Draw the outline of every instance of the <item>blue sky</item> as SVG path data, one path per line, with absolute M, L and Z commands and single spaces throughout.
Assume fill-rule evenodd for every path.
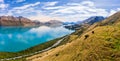
M 10 15 L 9 16 L 13 15 L 11 16 L 23 16 L 28 18 L 32 20 L 38 20 L 43 22 L 51 20 L 69 21 L 78 21 L 83 20 L 89 17 L 94 16 L 104 16 L 106 17 L 111 15 L 120 10 L 120 0 L 0 0 L 0 16 L 6 15 L 6 16 Z

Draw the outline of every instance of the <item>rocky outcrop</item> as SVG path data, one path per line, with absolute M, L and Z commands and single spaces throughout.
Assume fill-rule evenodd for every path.
M 21 16 L 17 17 L 9 16 L 1 16 L 0 19 L 0 26 L 35 26 L 35 23 L 33 22 L 29 19 L 25 18 Z

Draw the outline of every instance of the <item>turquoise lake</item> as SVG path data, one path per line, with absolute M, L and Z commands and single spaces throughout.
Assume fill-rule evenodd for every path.
M 64 36 L 73 32 L 74 32 L 73 30 L 69 30 L 61 26 L 59 27 L 51 27 L 45 26 L 41 26 L 39 27 L 0 27 L 0 52 L 16 52 L 24 50 L 31 47 L 35 46 L 39 44 L 44 43 L 53 39 Z

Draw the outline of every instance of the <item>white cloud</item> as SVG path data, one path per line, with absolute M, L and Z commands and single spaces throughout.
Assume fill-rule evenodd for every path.
M 45 10 L 40 12 L 39 11 L 34 9 L 33 11 L 36 12 L 37 15 L 28 17 L 33 20 L 39 20 L 44 22 L 47 21 L 57 19 L 55 20 L 68 21 L 74 21 L 83 20 L 89 17 L 94 16 L 107 16 L 110 14 L 105 10 L 107 9 L 97 8 L 94 6 L 94 2 L 88 1 L 84 1 L 80 3 L 69 3 L 64 5 L 58 6 L 45 6 L 41 8 Z
M 77 3 L 69 3 L 65 5 L 61 6 L 47 7 L 42 8 L 48 10 L 53 10 L 49 15 L 54 17 L 54 16 L 58 17 L 63 18 L 67 21 L 71 21 L 84 20 L 84 19 L 89 17 L 92 16 L 107 16 L 110 14 L 105 10 L 107 9 L 97 8 L 94 6 L 94 2 L 88 1 L 83 1 L 85 2 Z
M 106 9 L 100 8 L 96 8 L 95 4 L 93 3 L 95 2 L 89 1 L 85 1 L 78 3 L 69 3 L 62 5 L 56 6 L 57 3 L 59 3 L 59 1 L 54 1 L 56 2 L 46 2 L 48 4 L 45 4 L 45 2 L 40 3 L 42 2 L 37 2 L 33 4 L 30 4 L 24 5 L 20 7 L 16 7 L 10 10 L 7 11 L 9 12 L 4 15 L 11 15 L 24 16 L 33 20 L 38 20 L 43 22 L 51 20 L 55 20 L 68 21 L 74 21 L 83 20 L 89 17 L 94 16 L 106 16 L 104 17 L 111 15 L 116 12 L 120 10 L 120 8 L 115 9 L 111 9 L 111 10 L 109 13 Z M 5 8 L 5 6 L 0 5 L 1 8 Z M 41 4 L 41 6 L 37 6 L 40 4 Z
M 41 3 L 39 2 L 35 2 L 37 3 L 24 5 L 20 7 L 15 7 L 12 9 L 7 11 L 9 12 L 5 13 L 5 15 L 10 15 L 19 16 L 23 16 L 27 17 L 27 16 L 31 15 L 32 11 L 33 12 L 37 13 L 38 11 L 38 10 L 33 9 Z M 41 11 L 39 11 L 39 12 L 40 12 Z
M 42 14 L 40 14 L 33 16 L 28 17 L 33 20 L 38 20 L 42 22 L 46 22 L 50 20 L 65 20 L 65 19 L 58 17 L 53 17 L 48 15 L 48 16 L 41 13 Z
M 0 5 L 0 9 L 2 9 L 2 10 L 8 7 L 10 5 L 2 3 Z
M 17 0 L 15 1 L 19 3 L 20 2 L 24 2 L 26 0 Z
M 0 0 L 0 2 L 2 2 L 3 4 L 4 0 Z
M 60 9 L 65 8 L 62 6 L 56 6 L 54 7 L 42 7 L 43 9 L 48 10 Z
M 46 2 L 45 1 L 44 6 L 55 6 L 58 2 L 59 1 L 55 1 L 53 2 Z
M 11 11 L 17 14 L 24 14 L 22 13 L 26 14 L 24 13 L 30 13 L 34 11 L 35 11 L 34 8 L 29 8 L 21 10 L 16 9 L 18 10 L 13 10 Z M 36 10 L 36 11 L 37 11 L 38 10 Z
M 40 4 L 40 2 L 37 2 L 33 4 L 28 4 L 20 7 L 16 7 L 12 9 L 18 9 L 18 10 L 22 9 L 26 9 L 30 7 L 36 6 Z
M 59 1 L 55 2 L 57 1 L 53 2 L 48 2 L 46 3 L 51 3 L 47 5 L 42 7 L 43 10 L 44 8 L 44 11 L 43 11 L 40 9 L 35 9 L 35 7 L 40 8 L 38 5 L 41 3 L 39 2 L 34 3 L 36 4 L 28 4 L 20 7 L 16 7 L 11 10 L 8 10 L 10 11 L 6 14 L 9 15 L 13 15 L 18 14 L 16 15 L 20 15 L 24 16 L 23 15 L 33 20 L 39 20 L 43 22 L 51 20 L 56 20 L 67 21 L 71 21 L 84 20 L 84 19 L 89 17 L 92 16 L 96 16 L 105 14 L 103 15 L 106 16 L 108 15 L 108 13 L 105 9 L 97 8 L 94 6 L 94 2 L 89 1 L 85 1 L 80 3 L 70 3 L 63 5 L 59 6 L 55 6 L 58 2 Z M 32 13 L 34 14 L 31 14 Z
M 87 6 L 94 6 L 94 3 L 90 1 L 84 1 L 80 4 Z
M 109 2 L 106 0 L 103 1 L 107 1 L 105 2 L 101 2 L 97 4 L 96 5 L 96 6 L 101 7 L 113 7 L 120 6 L 120 4 L 116 3 L 112 2 L 114 3 L 111 2 L 113 1 Z
M 8 9 L 9 4 L 5 4 L 4 1 L 5 0 L 0 0 L 0 11 L 1 13 L 3 9 L 4 11 L 7 7 Z
M 120 8 L 116 8 L 118 9 L 111 9 L 109 16 L 114 14 L 119 11 L 120 11 Z

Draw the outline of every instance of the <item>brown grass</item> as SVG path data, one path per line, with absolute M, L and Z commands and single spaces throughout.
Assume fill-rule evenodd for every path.
M 76 38 L 75 34 L 76 35 L 78 35 L 78 32 L 79 34 L 81 30 L 76 31 L 74 35 L 75 36 L 71 35 L 69 39 L 66 40 L 72 40 L 71 42 L 66 44 L 53 49 L 48 51 L 41 54 L 40 54 L 30 57 L 27 58 L 28 61 L 30 60 L 35 61 L 120 61 L 120 22 L 119 22 L 112 24 L 111 24 L 104 26 L 103 25 L 104 24 L 107 22 L 110 22 L 107 20 L 112 20 L 114 19 L 109 18 L 109 19 L 102 22 L 102 25 L 101 27 L 100 23 L 97 23 L 93 25 L 86 30 L 84 30 L 84 33 L 83 31 L 81 35 L 80 33 L 80 37 Z M 85 35 L 89 35 L 89 38 L 88 36 L 85 40 Z M 94 34 L 91 32 L 94 31 Z M 111 16 L 112 18 L 115 16 Z M 40 58 L 35 58 L 38 57 Z M 117 15 L 119 15 L 118 13 Z M 40 56 L 42 57 L 39 57 Z

